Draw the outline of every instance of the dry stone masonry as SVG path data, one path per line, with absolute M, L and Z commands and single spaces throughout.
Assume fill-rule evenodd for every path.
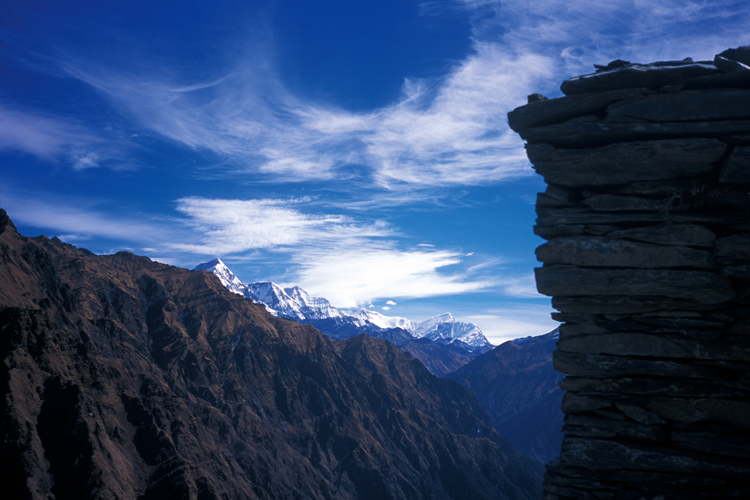
M 598 68 L 596 73 L 572 78 L 561 85 L 565 96 L 551 100 L 537 94 L 508 115 L 510 125 L 527 143 L 528 158 L 547 183 L 546 192 L 538 194 L 536 234 L 548 241 L 536 250 L 543 267 L 536 269 L 538 291 L 552 297 L 555 318 L 562 322 L 554 364 L 566 376 L 562 381 L 565 436 L 559 459 L 548 466 L 544 487 L 546 500 L 750 498 L 750 46 L 723 51 L 711 61 L 674 61 L 638 65 L 619 60 Z

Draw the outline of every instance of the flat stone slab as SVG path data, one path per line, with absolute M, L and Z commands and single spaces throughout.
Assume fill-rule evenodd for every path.
M 662 87 L 682 84 L 688 79 L 721 73 L 713 64 L 702 64 L 698 63 L 686 64 L 679 62 L 671 64 L 657 63 L 645 65 L 637 64 L 631 64 L 617 69 L 574 77 L 564 82 L 560 88 L 565 95 L 574 95 L 630 88 L 647 88 L 656 90 Z
M 551 296 L 604 296 L 608 295 L 627 296 L 655 295 L 681 299 L 689 299 L 706 304 L 716 304 L 733 299 L 735 294 L 728 278 L 717 273 L 698 271 L 654 269 L 610 269 L 582 268 L 564 265 L 552 265 L 535 269 L 537 288 L 540 293 Z
M 607 108 L 611 105 L 621 101 L 655 93 L 647 89 L 625 89 L 598 93 L 563 97 L 554 99 L 541 100 L 518 108 L 508 113 L 508 121 L 510 126 L 514 131 L 519 132 L 530 127 L 536 127 L 561 123 L 573 118 L 585 115 L 604 115 Z
M 722 183 L 750 183 L 750 147 L 735 147 L 730 158 L 722 168 L 719 180 Z
M 527 145 L 528 156 L 536 171 L 551 183 L 569 187 L 588 186 L 604 186 L 619 185 L 648 180 L 677 179 L 709 173 L 713 166 L 722 156 L 728 147 L 716 139 L 700 139 L 692 140 L 678 139 L 661 141 L 642 141 L 614 144 L 602 147 L 582 149 L 561 149 L 545 144 Z
M 750 363 L 750 346 L 718 340 L 707 341 L 655 334 L 639 333 L 609 333 L 611 334 L 586 335 L 562 338 L 557 343 L 558 350 L 562 351 L 592 354 L 604 354 L 659 358 L 675 358 L 709 360 L 720 359 L 729 361 L 744 362 Z
M 710 230 L 703 226 L 695 224 L 665 224 L 663 225 L 653 226 L 623 230 L 610 233 L 607 236 L 614 239 L 620 238 L 653 243 L 664 245 L 680 245 L 700 247 L 712 247 L 716 238 L 715 234 Z
M 587 267 L 667 268 L 679 267 L 708 268 L 715 268 L 716 264 L 710 252 L 682 246 L 668 246 L 591 236 L 558 237 L 536 248 L 537 259 L 541 262 L 552 264 L 568 264 Z
M 555 309 L 567 313 L 612 314 L 630 314 L 647 313 L 657 311 L 667 311 L 696 310 L 711 307 L 692 300 L 650 296 L 621 296 L 614 295 L 594 297 L 586 296 L 582 297 L 568 296 L 553 296 L 552 305 Z
M 715 120 L 746 119 L 750 118 L 750 90 L 721 90 L 717 91 L 700 91 L 660 94 L 641 98 L 630 102 L 613 104 L 606 110 L 609 116 L 635 118 L 654 122 L 670 122 Z
M 616 123 L 604 122 L 582 123 L 567 123 L 526 129 L 520 134 L 522 138 L 530 143 L 539 144 L 548 144 L 556 147 L 567 148 L 595 147 L 619 142 L 689 138 L 723 137 L 727 136 L 742 135 L 750 133 L 750 120 L 735 120 L 737 121 L 641 123 Z

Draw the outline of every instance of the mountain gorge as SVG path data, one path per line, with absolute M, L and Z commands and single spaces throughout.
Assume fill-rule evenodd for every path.
M 446 376 L 472 391 L 484 406 L 492 418 L 498 431 L 527 455 L 543 463 L 548 463 L 559 455 L 562 439 L 563 414 L 561 410 L 563 392 L 558 385 L 563 376 L 560 372 L 555 371 L 552 364 L 552 354 L 560 334 L 557 329 L 545 335 L 504 343 Z
M 0 422 L 0 481 L 8 498 L 271 499 L 471 499 L 540 499 L 542 466 L 522 455 L 494 429 L 492 421 L 477 399 L 457 383 L 432 376 L 422 364 L 384 340 L 361 335 L 339 341 L 320 334 L 315 328 L 274 316 L 266 308 L 229 291 L 214 274 L 175 268 L 124 252 L 102 257 L 47 237 L 27 238 L 19 235 L 4 210 L 0 210 Z
M 206 270 L 216 275 L 228 290 L 264 305 L 269 312 L 275 316 L 294 320 L 303 324 L 309 324 L 333 339 L 346 339 L 365 333 L 376 338 L 386 339 L 423 362 L 430 372 L 438 376 L 443 376 L 457 369 L 483 353 L 491 350 L 492 346 L 476 324 L 457 321 L 449 312 L 418 322 L 403 318 L 385 316 L 373 310 L 362 308 L 352 314 L 346 314 L 335 307 L 325 298 L 311 296 L 299 286 L 283 288 L 272 282 L 256 282 L 245 284 L 219 259 L 217 258 L 197 266 L 193 270 Z

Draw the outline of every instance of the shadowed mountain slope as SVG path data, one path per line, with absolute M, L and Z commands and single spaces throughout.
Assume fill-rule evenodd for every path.
M 388 343 L 362 336 L 337 343 L 311 327 L 273 317 L 263 307 L 226 290 L 214 275 L 167 266 L 124 252 L 103 257 L 45 237 L 29 239 L 19 235 L 4 211 L 0 210 L 0 451 L 0 480 L 5 498 L 238 499 L 483 499 L 529 499 L 541 497 L 541 468 L 500 437 L 476 399 L 457 384 L 431 376 L 422 365 Z
M 482 403 L 492 417 L 498 431 L 529 456 L 543 463 L 547 463 L 559 455 L 563 436 L 561 431 L 563 415 L 561 409 L 563 391 L 557 386 L 563 375 L 555 371 L 552 365 L 552 351 L 555 347 L 558 334 L 556 330 L 548 334 L 528 339 L 519 343 L 505 342 L 491 351 L 480 356 L 447 377 L 458 382 L 472 391 Z

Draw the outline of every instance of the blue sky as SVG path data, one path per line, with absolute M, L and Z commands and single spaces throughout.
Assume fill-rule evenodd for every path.
M 507 126 L 506 112 L 525 103 L 529 93 L 558 97 L 560 82 L 618 58 L 638 62 L 690 58 L 709 59 L 724 49 L 750 43 L 750 12 L 745 1 L 594 1 L 440 0 L 203 2 L 70 2 L 9 0 L 0 17 L 0 202 L 24 235 L 46 234 L 101 254 L 127 250 L 188 269 L 219 255 L 245 282 L 271 280 L 329 298 L 338 308 L 373 307 L 382 313 L 420 320 L 450 310 L 457 318 L 478 323 L 493 343 L 520 336 L 546 333 L 554 327 L 549 299 L 536 295 L 533 281 L 534 248 L 543 242 L 532 234 L 535 194 L 545 188 L 526 160 L 522 142 Z

